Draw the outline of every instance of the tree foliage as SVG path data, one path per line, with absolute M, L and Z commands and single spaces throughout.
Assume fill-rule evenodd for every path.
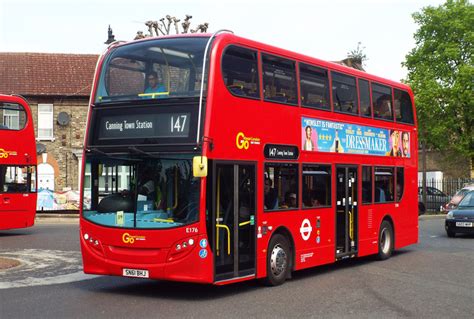
M 414 91 L 420 135 L 420 140 L 433 149 L 452 151 L 472 159 L 474 158 L 474 68 L 473 64 L 474 54 L 474 6 L 466 0 L 448 0 L 443 4 L 437 7 L 426 7 L 412 16 L 419 27 L 414 36 L 416 47 L 406 56 L 406 60 L 403 64 L 409 70 L 407 81 Z

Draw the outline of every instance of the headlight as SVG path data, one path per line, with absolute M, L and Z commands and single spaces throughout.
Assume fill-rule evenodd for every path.
M 451 211 L 447 213 L 446 218 L 447 220 L 454 219 L 454 215 L 452 211 Z

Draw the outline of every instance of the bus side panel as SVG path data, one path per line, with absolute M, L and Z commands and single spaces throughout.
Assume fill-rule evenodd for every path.
M 401 225 L 395 228 L 395 248 L 399 249 L 408 245 L 414 244 L 418 242 L 418 202 L 417 167 L 407 167 L 405 176 L 412 176 L 411 180 L 406 181 L 405 189 L 402 200 L 400 202 L 400 206 L 398 209 L 396 218 L 393 219 Z
M 335 262 L 334 231 L 335 227 L 332 208 L 322 208 L 318 209 L 292 212 L 285 211 L 264 213 L 261 218 L 264 220 L 258 225 L 264 225 L 272 230 L 269 231 L 262 230 L 262 238 L 258 239 L 257 274 L 258 278 L 266 276 L 267 258 L 268 245 L 271 238 L 276 232 L 289 231 L 291 238 L 288 239 L 294 244 L 294 270 L 303 269 Z M 292 218 L 288 219 L 288 214 L 292 214 Z
M 359 206 L 358 223 L 359 238 L 358 255 L 360 257 L 368 255 L 375 254 L 378 252 L 377 238 L 378 230 L 378 224 L 376 223 L 375 210 L 374 205 L 365 205 L 363 204 Z
M 30 212 L 32 211 L 5 211 L 0 208 L 0 229 L 3 230 L 33 227 L 35 219 L 35 215 Z

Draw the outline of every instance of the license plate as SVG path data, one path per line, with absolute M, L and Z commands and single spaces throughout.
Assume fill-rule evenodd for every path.
M 471 222 L 456 222 L 456 226 L 459 227 L 473 227 L 473 223 Z
M 149 278 L 149 274 L 148 270 L 134 269 L 125 269 L 127 268 L 123 269 L 123 276 L 130 277 L 145 278 Z

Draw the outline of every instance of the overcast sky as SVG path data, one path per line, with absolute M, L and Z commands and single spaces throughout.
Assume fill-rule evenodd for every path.
M 326 60 L 341 60 L 361 42 L 368 59 L 365 66 L 368 72 L 397 81 L 406 77 L 406 70 L 400 66 L 406 55 L 415 45 L 413 35 L 417 27 L 414 23 L 411 14 L 428 5 L 437 6 L 444 2 L 440 0 L 313 0 L 269 0 L 208 1 L 186 0 L 0 0 L 0 52 L 101 53 L 105 48 L 104 42 L 107 38 L 107 28 L 110 23 L 117 40 L 132 40 L 138 30 L 147 31 L 144 22 L 148 20 L 158 20 L 168 14 L 183 19 L 185 14 L 193 14 L 192 27 L 204 22 L 209 22 L 209 30 L 230 29 L 237 35 Z

